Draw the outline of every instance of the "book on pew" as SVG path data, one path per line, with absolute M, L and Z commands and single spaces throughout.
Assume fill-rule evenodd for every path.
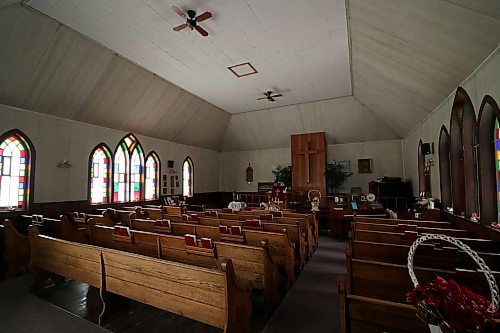
M 113 235 L 121 236 L 126 237 L 131 237 L 131 235 L 130 228 L 125 226 L 115 226 L 114 228 Z
M 260 220 L 271 221 L 272 221 L 274 217 L 273 214 L 261 214 L 260 216 Z
M 223 225 L 219 225 L 219 232 L 222 234 L 229 234 L 229 232 L 228 227 Z
M 271 213 L 273 217 L 283 217 L 283 212 L 281 211 L 272 211 Z
M 212 249 L 214 248 L 214 244 L 212 239 L 208 238 L 201 238 L 201 247 L 208 249 Z
M 197 240 L 196 235 L 190 234 L 185 234 L 185 244 L 186 246 L 197 247 Z
M 166 228 L 170 229 L 171 227 L 171 221 L 166 219 L 159 219 L 155 221 L 155 225 L 153 226 L 157 227 Z
M 241 236 L 242 234 L 242 230 L 241 226 L 231 226 L 231 234 L 234 235 Z
M 248 227 L 257 228 L 261 228 L 261 222 L 260 220 L 252 219 L 247 219 L 249 220 L 245 220 L 244 225 Z
M 188 218 L 188 220 L 193 221 L 199 221 L 199 219 L 198 214 L 191 214 Z

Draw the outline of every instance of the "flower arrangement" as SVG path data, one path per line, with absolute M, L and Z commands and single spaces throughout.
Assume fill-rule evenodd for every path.
M 424 285 L 417 285 L 414 289 L 407 293 L 407 299 L 417 310 L 417 315 L 430 325 L 438 325 L 444 333 L 480 332 L 484 325 L 489 321 L 494 324 L 492 313 L 487 311 L 490 306 L 490 302 L 480 295 L 476 294 L 452 280 L 446 280 L 439 276 L 430 282 Z

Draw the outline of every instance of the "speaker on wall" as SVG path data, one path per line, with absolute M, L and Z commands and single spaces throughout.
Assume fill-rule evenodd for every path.
M 434 154 L 434 143 L 432 142 L 428 143 L 422 143 L 421 148 L 421 152 L 423 155 L 427 155 Z
M 174 161 L 172 160 L 168 160 L 167 165 L 168 168 L 174 168 Z

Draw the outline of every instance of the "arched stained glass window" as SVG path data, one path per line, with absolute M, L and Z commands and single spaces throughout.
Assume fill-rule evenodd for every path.
M 500 126 L 498 120 L 496 120 L 495 129 L 495 162 L 496 178 L 497 200 L 497 212 L 500 212 Z M 500 218 L 497 217 L 497 221 L 500 221 Z
M 113 201 L 118 202 L 139 201 L 144 199 L 143 185 L 144 183 L 144 156 L 142 147 L 134 135 L 128 134 L 119 143 L 115 153 L 114 170 Z
M 184 160 L 183 167 L 183 195 L 188 197 L 192 197 L 193 195 L 193 181 L 194 167 L 193 162 L 190 157 L 188 157 Z
M 146 160 L 145 191 L 145 200 L 154 200 L 158 199 L 159 195 L 159 185 L 158 187 L 160 176 L 160 163 L 158 155 L 154 152 L 150 152 Z
M 106 145 L 102 143 L 95 147 L 90 156 L 90 203 L 92 204 L 109 203 L 111 196 L 111 170 L 112 160 L 110 150 Z
M 30 194 L 30 186 L 32 163 L 32 147 L 26 137 L 20 131 L 15 130 L 6 133 L 0 137 L 0 210 L 13 208 L 20 209 L 28 209 Z

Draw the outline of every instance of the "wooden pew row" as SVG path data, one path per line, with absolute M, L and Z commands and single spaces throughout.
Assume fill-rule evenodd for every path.
M 413 284 L 408 273 L 408 269 L 406 265 L 401 265 L 363 260 L 355 259 L 347 260 L 348 270 L 346 290 L 348 294 L 351 294 L 402 303 L 406 302 L 406 293 L 413 288 Z M 432 280 L 437 274 L 447 279 L 451 278 L 467 287 L 473 291 L 482 295 L 488 298 L 490 297 L 489 288 L 485 279 L 481 272 L 474 270 L 467 270 L 461 269 L 449 270 L 432 268 L 414 267 L 415 273 L 420 283 L 425 283 Z M 493 272 L 496 279 L 500 278 L 500 272 Z M 472 284 L 466 283 L 474 280 Z
M 383 243 L 411 245 L 415 239 L 415 234 L 411 233 L 402 233 L 388 232 L 372 231 L 358 230 L 354 229 L 352 232 L 352 239 L 362 241 Z M 457 238 L 461 241 L 469 246 L 474 250 L 478 252 L 485 252 L 496 253 L 500 247 L 500 242 L 486 239 L 472 238 Z M 435 243 L 441 243 L 436 241 Z M 442 243 L 446 245 L 448 243 Z
M 426 221 L 420 220 L 410 220 L 398 219 L 380 218 L 370 217 L 354 216 L 354 220 L 357 222 L 376 224 L 392 224 L 396 225 L 401 224 L 406 224 L 415 225 L 419 227 L 441 228 L 450 229 L 454 229 L 454 224 L 449 222 Z
M 261 246 L 263 242 L 268 242 L 270 257 L 282 267 L 285 273 L 288 289 L 292 286 L 295 280 L 295 272 L 294 268 L 295 264 L 294 250 L 294 246 L 289 240 L 287 232 L 263 232 L 255 230 L 243 230 L 244 236 L 240 238 L 232 237 L 228 235 L 221 234 L 218 227 L 181 223 L 171 222 L 172 227 L 171 234 L 183 236 L 188 233 L 197 235 L 199 237 L 204 237 L 211 238 L 221 243 L 237 243 L 254 246 Z M 132 229 L 153 233 L 158 232 L 154 225 L 155 221 L 149 220 L 137 219 L 132 222 Z
M 304 232 L 303 234 L 302 230 L 297 221 L 295 225 L 291 224 L 270 223 L 271 221 L 262 222 L 262 231 L 282 233 L 285 229 L 289 238 L 295 245 L 295 247 L 301 270 L 305 267 L 307 251 Z M 234 226 L 238 226 L 247 231 L 251 228 L 246 227 L 243 221 L 227 220 L 205 217 L 200 217 L 199 224 L 206 226 L 219 227 L 220 225 L 229 227 Z
M 441 267 L 447 269 L 453 269 L 456 267 L 467 269 L 473 269 L 477 268 L 477 264 L 465 253 L 449 245 L 445 247 L 434 246 L 434 244 L 423 243 L 417 250 L 414 260 L 415 265 L 423 267 Z M 354 240 L 349 242 L 349 246 L 348 250 L 351 254 L 353 259 L 358 259 L 399 264 L 403 265 L 407 263 L 407 256 L 410 249 L 410 245 L 372 242 Z M 480 256 L 491 269 L 496 271 L 500 271 L 500 253 L 477 252 Z
M 35 230 L 31 230 L 29 239 L 31 251 L 30 268 L 35 272 L 38 283 L 46 276 L 45 272 L 50 272 L 86 283 L 101 290 L 103 310 L 98 323 L 102 324 L 107 308 L 106 292 L 110 292 L 142 302 L 222 329 L 226 332 L 249 332 L 250 312 L 251 307 L 249 285 L 239 285 L 235 278 L 231 260 L 227 260 L 221 265 L 221 269 L 209 269 L 166 261 L 99 247 L 65 241 L 41 235 Z
M 305 228 L 305 224 L 309 225 L 310 233 L 307 235 L 312 239 L 311 246 L 311 251 L 315 250 L 318 245 L 318 239 L 319 229 L 318 224 L 316 218 L 314 214 L 303 214 L 287 212 L 283 212 L 283 217 L 278 217 L 275 219 L 282 219 L 276 222 L 287 222 L 291 219 L 299 219 L 301 223 L 301 226 Z M 247 219 L 252 219 L 257 217 L 263 214 L 269 214 L 273 212 L 262 210 L 252 210 L 250 211 L 241 211 L 237 213 L 218 213 L 218 218 L 228 220 L 238 220 L 243 221 Z M 308 223 L 303 224 L 302 218 Z
M 114 228 L 102 226 L 89 226 L 89 244 L 143 255 L 209 268 L 219 267 L 224 259 L 231 259 L 237 279 L 252 281 L 254 288 L 262 290 L 269 306 L 269 312 L 278 304 L 279 280 L 277 263 L 273 261 L 267 242 L 259 243 L 260 246 L 250 246 L 215 242 L 214 249 L 211 253 L 196 248 L 190 249 L 186 248 L 184 237 L 137 231 L 131 231 L 131 239 L 125 240 L 113 236 Z
M 393 232 L 397 232 L 414 231 L 420 233 L 437 233 L 442 234 L 453 237 L 460 238 L 467 238 L 475 236 L 470 232 L 465 230 L 448 228 L 421 227 L 415 225 L 401 224 L 384 224 L 370 223 L 360 222 L 354 221 L 352 227 L 358 230 L 370 231 Z
M 357 295 L 347 294 L 346 289 L 346 277 L 339 277 L 338 288 L 340 301 L 339 308 L 342 333 L 378 333 L 382 332 L 399 333 L 420 333 L 429 331 L 428 325 L 416 316 L 412 305 L 376 299 Z

